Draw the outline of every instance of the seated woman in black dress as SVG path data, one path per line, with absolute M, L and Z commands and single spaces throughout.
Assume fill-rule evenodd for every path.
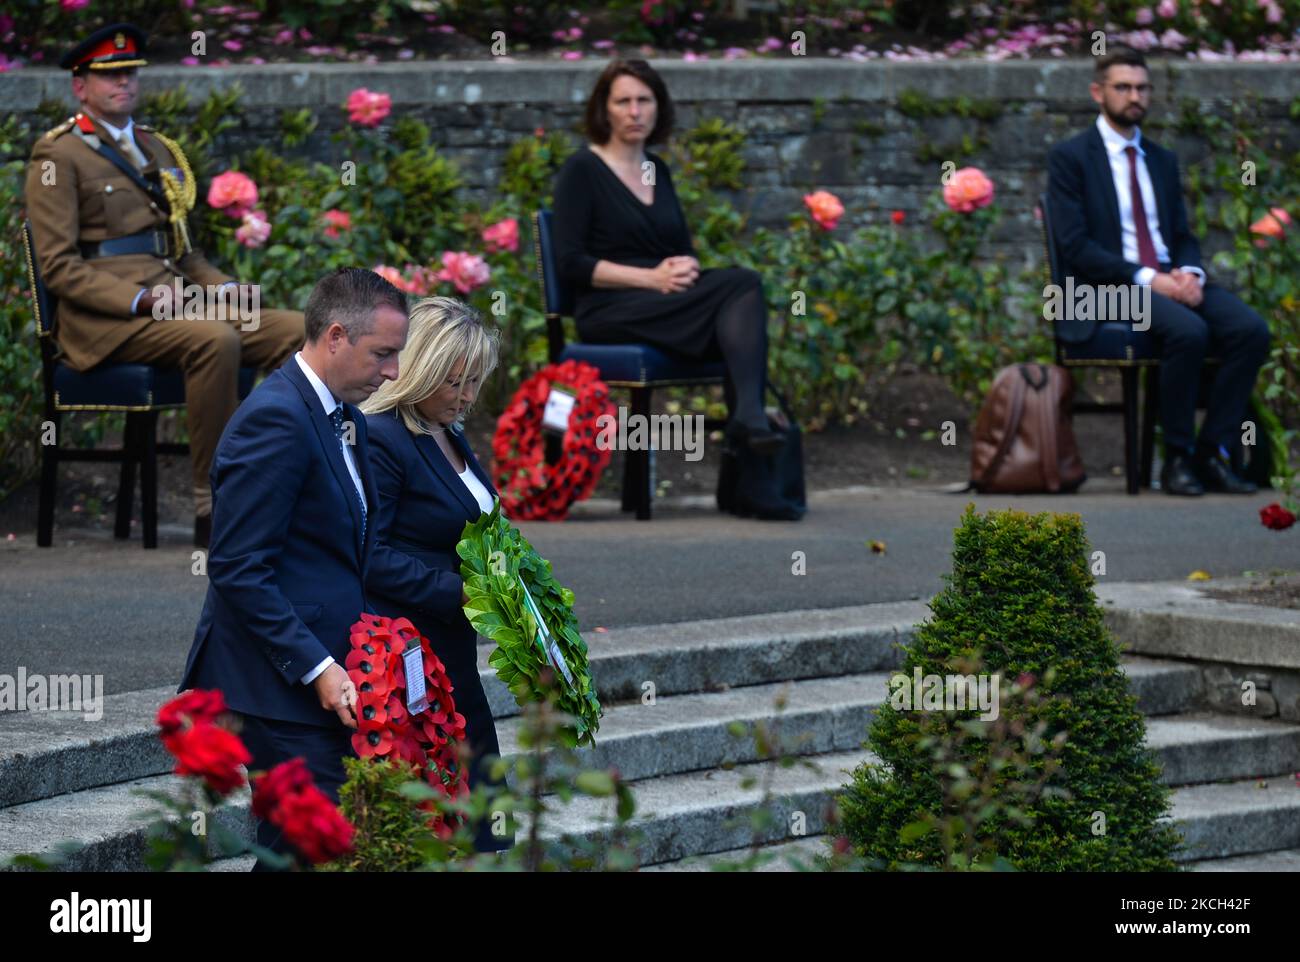
M 367 572 L 366 594 L 376 614 L 408 617 L 428 639 L 451 679 L 456 709 L 465 716 L 470 790 L 484 783 L 505 787 L 490 777 L 490 757 L 500 753 L 491 711 L 477 671 L 477 633 L 462 612 L 464 593 L 456 547 L 466 523 L 491 510 L 497 493 L 462 433 L 462 420 L 499 358 L 495 332 L 487 331 L 475 309 L 450 297 L 429 297 L 418 302 L 410 312 L 408 341 L 399 358 L 399 378 L 385 383 L 361 407 L 367 418 L 370 460 L 379 500 L 369 522 L 375 525 L 375 546 Z M 487 820 L 477 828 L 476 849 L 483 851 L 509 849 L 513 839 L 494 836 Z
M 569 158 L 558 173 L 554 188 L 553 217 L 558 270 L 576 292 L 575 320 L 581 340 L 588 343 L 647 343 L 686 358 L 725 361 L 729 437 L 765 455 L 782 446 L 785 436 L 771 427 L 763 410 L 767 362 L 766 306 L 760 274 L 739 268 L 701 270 L 665 161 L 644 147 L 664 142 L 672 130 L 673 106 L 661 77 L 643 60 L 615 61 L 602 72 L 586 108 L 585 125 L 590 144 Z

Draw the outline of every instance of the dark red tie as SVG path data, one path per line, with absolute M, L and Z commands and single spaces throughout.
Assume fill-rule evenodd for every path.
M 1129 162 L 1131 203 L 1137 241 L 1139 261 L 1143 266 L 1158 270 L 1159 265 L 1153 242 L 1149 230 L 1144 201 L 1137 172 L 1136 159 L 1137 154 L 1135 146 L 1129 145 L 1125 149 Z

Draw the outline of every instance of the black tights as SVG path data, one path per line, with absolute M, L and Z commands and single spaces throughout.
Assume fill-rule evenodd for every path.
M 727 406 L 732 417 L 754 430 L 765 430 L 769 426 L 763 409 L 767 364 L 767 324 L 766 311 L 761 284 L 748 287 L 723 305 L 719 312 L 716 324 L 716 335 L 727 370 L 724 386 Z

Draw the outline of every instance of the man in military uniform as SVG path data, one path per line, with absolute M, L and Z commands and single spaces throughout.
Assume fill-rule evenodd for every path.
M 55 334 L 65 364 L 84 371 L 102 362 L 145 363 L 184 370 L 195 504 L 195 544 L 206 548 L 211 528 L 210 464 L 223 428 L 238 404 L 237 381 L 239 367 L 276 368 L 304 343 L 304 315 L 297 311 L 261 309 L 251 318 L 208 296 L 201 312 L 162 295 L 162 289 L 191 284 L 208 291 L 239 283 L 207 262 L 201 251 L 190 248 L 185 216 L 196 197 L 192 174 L 178 145 L 131 118 L 137 102 L 145 34 L 130 24 L 116 24 L 98 30 L 64 55 L 59 66 L 72 71 L 72 88 L 82 112 L 39 138 L 33 149 L 25 191 L 35 248 L 45 283 L 58 300 Z M 236 299 L 237 286 L 223 291 L 230 304 L 248 302 Z

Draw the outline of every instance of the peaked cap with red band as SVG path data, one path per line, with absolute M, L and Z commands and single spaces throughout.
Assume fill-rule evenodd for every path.
M 83 69 L 98 70 L 113 70 L 146 65 L 147 61 L 142 58 L 146 37 L 143 31 L 131 24 L 117 23 L 100 28 L 66 53 L 60 60 L 60 67 L 75 72 Z

